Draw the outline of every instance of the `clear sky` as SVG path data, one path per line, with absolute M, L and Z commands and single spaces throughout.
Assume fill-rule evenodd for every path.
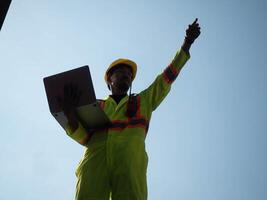
M 70 139 L 49 112 L 43 81 L 43 77 L 89 64 L 95 87 L 97 98 L 103 98 L 109 94 L 103 78 L 105 70 L 112 61 L 120 57 L 132 58 L 138 65 L 138 74 L 133 86 L 133 92 L 139 92 L 147 87 L 172 59 L 182 43 L 187 26 L 198 16 L 202 33 L 191 49 L 191 57 L 174 84 L 170 93 L 153 115 L 146 141 L 146 147 L 149 155 L 148 176 L 148 200 L 212 200 L 267 200 L 267 155 L 267 65 L 266 40 L 267 30 L 267 0 L 224 0 L 218 1 L 204 0 L 200 1 L 194 0 L 181 1 L 177 0 L 116 0 L 112 1 L 96 0 L 48 0 L 44 1 L 24 0 L 13 0 L 0 34 L 0 89 L 1 93 L 0 116 L 1 129 L 0 138 L 0 200 L 53 200 L 60 199 L 69 200 L 74 199 L 76 179 L 74 172 L 83 152 L 84 148 Z

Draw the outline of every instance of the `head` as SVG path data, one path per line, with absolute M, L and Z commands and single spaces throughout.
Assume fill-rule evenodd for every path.
M 118 95 L 122 94 L 126 94 L 130 87 L 131 89 L 131 84 L 134 79 L 136 75 L 137 70 L 137 66 L 135 62 L 131 60 L 123 58 L 120 58 L 112 62 L 106 71 L 104 78 L 108 86 L 109 90 L 111 90 L 112 94 Z
M 122 64 L 117 64 L 117 65 L 107 72 L 107 82 L 108 86 L 112 93 L 112 94 L 119 95 L 126 94 L 130 87 L 134 77 L 133 78 L 133 73 L 132 69 L 129 65 L 121 63 Z

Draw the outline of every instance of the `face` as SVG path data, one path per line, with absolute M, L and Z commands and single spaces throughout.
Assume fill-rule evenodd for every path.
M 110 87 L 111 85 L 111 90 L 120 93 L 127 93 L 127 92 L 130 87 L 132 80 L 132 72 L 130 67 L 126 65 L 121 65 L 117 67 L 112 71 L 110 72 L 108 80 Z

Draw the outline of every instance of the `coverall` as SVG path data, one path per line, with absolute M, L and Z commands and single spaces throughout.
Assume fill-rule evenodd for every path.
M 112 122 L 112 127 L 94 133 L 86 146 L 84 155 L 76 171 L 76 175 L 78 179 L 76 187 L 76 200 L 109 200 L 110 196 L 114 200 L 147 200 L 147 184 L 146 177 L 148 158 L 145 148 L 145 140 L 147 133 L 152 112 L 154 111 L 166 96 L 170 90 L 171 84 L 175 79 L 186 62 L 191 56 L 181 49 L 177 53 L 172 61 L 147 89 L 144 90 L 137 95 L 137 111 L 134 117 L 128 119 L 125 114 L 127 106 L 128 97 L 127 95 L 117 104 L 110 96 L 101 102 L 101 107 Z M 65 132 L 73 139 L 77 141 L 82 141 L 87 133 L 83 126 L 79 122 L 79 127 L 72 133 L 68 125 Z

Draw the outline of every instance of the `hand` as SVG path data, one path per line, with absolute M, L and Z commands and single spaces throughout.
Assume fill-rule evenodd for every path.
M 185 42 L 189 43 L 191 45 L 200 34 L 201 33 L 200 30 L 199 24 L 197 23 L 198 19 L 197 17 L 194 22 L 190 25 L 189 25 L 187 30 L 186 31 Z
M 76 115 L 75 109 L 79 102 L 81 94 L 81 92 L 78 88 L 77 85 L 75 85 L 71 83 L 64 85 L 63 94 L 63 98 L 59 97 L 57 97 L 57 100 L 59 105 L 63 111 L 68 120 L 68 122 L 73 133 L 78 127 L 78 119 Z
M 74 83 L 69 83 L 65 85 L 64 84 L 63 94 L 63 98 L 61 97 L 57 97 L 57 100 L 60 107 L 67 116 L 75 111 L 75 108 L 78 104 L 80 99 L 81 93 L 81 92 L 78 88 L 78 86 L 73 84 Z

